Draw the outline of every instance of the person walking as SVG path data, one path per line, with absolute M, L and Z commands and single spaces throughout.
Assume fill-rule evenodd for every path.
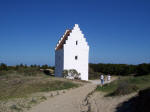
M 108 74 L 107 79 L 108 83 L 110 83 L 111 78 L 110 74 Z
M 102 86 L 104 83 L 104 78 L 103 73 L 100 77 L 101 83 Z

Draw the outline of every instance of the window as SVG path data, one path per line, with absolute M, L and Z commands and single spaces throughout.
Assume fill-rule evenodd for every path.
M 78 58 L 78 56 L 75 56 L 75 60 L 79 59 Z
M 78 45 L 78 41 L 76 41 L 76 45 Z

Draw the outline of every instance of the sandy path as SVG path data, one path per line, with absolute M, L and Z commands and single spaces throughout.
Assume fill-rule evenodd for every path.
M 115 109 L 116 105 L 125 100 L 126 98 L 127 100 L 126 96 L 125 98 L 120 97 L 122 98 L 111 99 L 113 98 L 107 98 L 102 95 L 104 94 L 99 92 L 99 93 L 95 92 L 93 93 L 98 83 L 99 84 L 100 84 L 100 80 L 90 80 L 91 83 L 87 83 L 82 86 L 81 87 L 69 90 L 64 94 L 59 95 L 48 99 L 46 101 L 39 104 L 32 108 L 29 112 L 86 112 L 90 111 L 95 112 L 113 112 L 113 109 Z M 111 82 L 112 81 L 116 79 L 117 78 L 112 78 Z M 107 83 L 109 82 L 104 82 Z
M 116 112 L 116 107 L 121 103 L 128 100 L 130 98 L 136 95 L 136 93 L 135 93 L 128 95 L 123 96 L 111 97 L 104 97 L 104 93 L 100 92 L 95 92 L 92 96 L 91 98 L 90 96 L 89 103 L 90 101 L 91 112 Z
M 131 94 L 123 96 L 107 97 L 104 96 L 106 95 L 102 92 L 95 92 L 89 96 L 88 95 L 88 99 L 87 99 L 89 103 L 90 110 L 88 111 L 93 112 L 117 112 L 116 107 L 121 103 L 125 101 L 126 101 L 132 97 L 136 95 L 136 93 Z M 101 82 L 97 80 L 96 80 L 91 83 L 95 84 L 99 84 Z M 115 80 L 118 78 L 114 77 L 113 77 L 111 81 Z M 110 82 L 106 82 L 104 83 L 108 83 Z
M 83 109 L 87 110 L 86 109 L 82 107 L 84 102 L 84 100 L 89 93 L 93 91 L 96 87 L 96 85 L 91 83 L 87 83 L 89 84 L 85 84 L 85 85 L 75 89 L 72 89 L 68 91 L 64 94 L 56 96 L 52 98 L 50 98 L 44 102 L 43 102 L 36 106 L 32 108 L 29 112 L 79 112 L 83 111 Z

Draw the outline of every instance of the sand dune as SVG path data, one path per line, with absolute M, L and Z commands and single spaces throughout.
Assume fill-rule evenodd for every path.
M 99 84 L 98 80 L 94 81 L 90 81 L 93 83 L 86 83 L 82 86 L 81 87 L 69 90 L 64 94 L 59 95 L 51 98 L 47 99 L 47 101 L 41 103 L 32 108 L 29 112 L 90 112 L 88 111 L 95 112 L 115 112 L 115 109 L 118 104 L 128 99 L 133 96 L 133 95 L 134 94 L 121 97 L 104 97 L 104 93 L 98 92 L 94 92 L 95 88 L 96 88 L 97 84 Z

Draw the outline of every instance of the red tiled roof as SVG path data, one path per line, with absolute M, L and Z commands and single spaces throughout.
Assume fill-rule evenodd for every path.
M 56 48 L 55 50 L 58 50 L 63 48 L 63 46 L 65 43 L 67 39 L 71 32 L 71 30 L 67 30 L 66 33 L 59 44 Z

